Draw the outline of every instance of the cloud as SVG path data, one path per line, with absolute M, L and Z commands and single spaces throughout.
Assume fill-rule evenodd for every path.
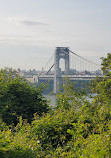
M 14 18 L 9 18 L 8 21 L 17 23 L 29 26 L 33 25 L 31 26 L 38 25 L 45 25 L 47 24 L 41 21 L 43 20 L 31 17 L 18 17 Z
M 44 25 L 46 24 L 35 21 L 24 21 L 26 20 L 22 21 L 19 23 L 26 25 Z

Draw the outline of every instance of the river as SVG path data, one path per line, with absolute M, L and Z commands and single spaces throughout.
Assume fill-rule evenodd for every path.
M 53 107 L 56 106 L 56 95 L 44 95 L 45 99 L 46 97 L 49 102 L 49 105 Z M 91 103 L 93 99 L 93 98 L 86 97 L 86 101 L 87 100 Z

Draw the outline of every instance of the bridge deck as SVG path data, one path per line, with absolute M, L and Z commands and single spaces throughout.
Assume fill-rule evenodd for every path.
M 71 80 L 89 80 L 94 79 L 98 76 L 94 75 L 71 75 L 65 76 L 67 75 L 62 75 L 61 78 L 69 78 Z M 54 80 L 54 75 L 41 75 L 40 77 L 39 75 L 39 80 Z M 101 77 L 102 77 L 102 76 L 101 75 Z

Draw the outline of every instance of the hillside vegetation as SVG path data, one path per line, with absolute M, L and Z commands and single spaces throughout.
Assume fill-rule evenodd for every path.
M 75 90 L 74 86 L 69 82 L 64 85 L 64 92 L 57 95 L 57 104 L 54 109 L 49 108 L 47 101 L 43 99 L 42 93 L 40 88 L 30 87 L 29 83 L 15 75 L 9 74 L 9 71 L 3 70 L 0 73 L 0 158 L 110 158 L 111 156 L 111 54 L 109 53 L 106 58 L 102 58 L 102 70 L 104 74 L 104 78 L 99 77 L 90 83 L 89 88 L 92 93 L 96 93 L 96 95 L 91 103 L 90 103 L 83 97 L 84 91 L 79 91 Z M 11 69 L 11 73 L 13 72 Z

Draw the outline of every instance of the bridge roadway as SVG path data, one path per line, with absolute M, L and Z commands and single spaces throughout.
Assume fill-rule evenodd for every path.
M 67 78 L 65 79 L 69 78 L 71 80 L 91 80 L 96 78 L 98 76 L 96 75 L 62 75 L 62 78 Z M 38 80 L 54 80 L 54 75 L 40 75 L 39 77 L 38 75 Z

